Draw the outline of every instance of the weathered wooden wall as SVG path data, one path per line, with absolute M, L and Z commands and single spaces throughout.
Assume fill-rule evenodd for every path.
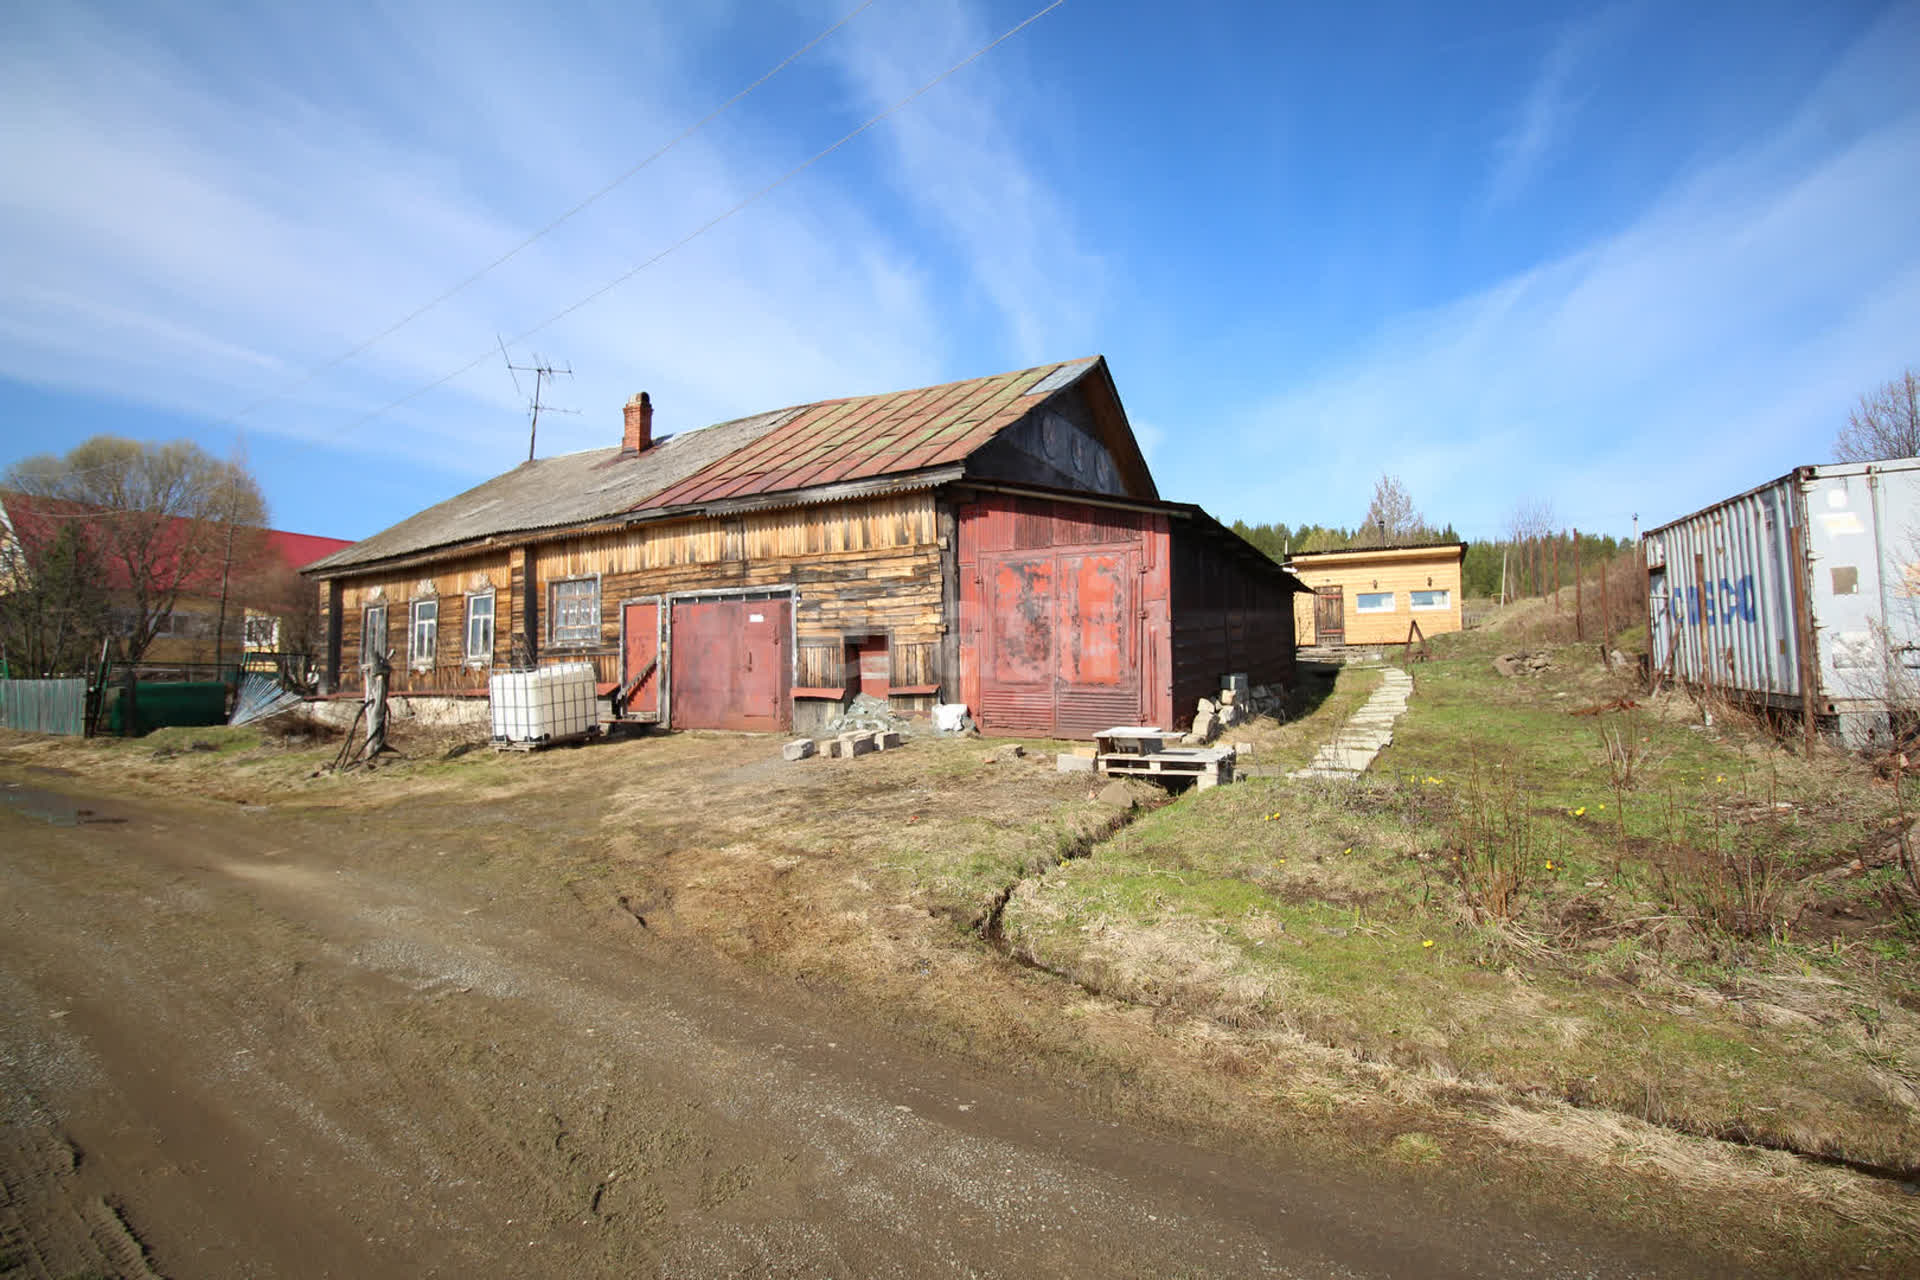
M 1222 675 L 1244 673 L 1254 685 L 1292 685 L 1296 676 L 1292 594 L 1279 578 L 1277 565 L 1269 572 L 1222 543 L 1223 534 L 1210 537 L 1184 522 L 1173 528 L 1172 626 L 1173 648 L 1174 724 L 1190 724 L 1198 699 L 1218 697 Z
M 806 685 L 829 671 L 829 655 L 849 636 L 886 635 L 892 656 L 894 685 L 938 684 L 943 615 L 933 495 L 917 494 L 715 518 L 637 525 L 610 532 L 557 539 L 409 570 L 345 580 L 341 601 L 340 688 L 359 689 L 361 618 L 376 599 L 388 604 L 387 639 L 395 654 L 395 691 L 483 689 L 489 671 L 464 664 L 465 593 L 474 581 L 496 586 L 495 667 L 514 662 L 513 637 L 524 634 L 540 664 L 588 660 L 603 684 L 619 680 L 622 603 L 633 599 L 719 590 L 793 589 L 800 651 L 795 684 Z M 560 642 L 552 634 L 552 591 L 557 582 L 598 579 L 599 629 L 592 641 Z M 454 658 L 416 672 L 407 665 L 408 603 L 430 589 L 442 602 L 437 652 Z
M 507 630 L 509 576 L 506 552 L 499 551 L 388 573 L 343 580 L 340 591 L 340 627 L 339 688 L 361 689 L 362 635 L 366 610 L 377 603 L 387 606 L 385 641 L 393 656 L 390 688 L 397 693 L 483 691 L 493 668 L 507 665 L 509 640 Z M 494 591 L 495 624 L 493 649 L 487 663 L 469 663 L 465 653 L 468 595 L 490 588 Z M 426 597 L 439 601 L 434 662 L 416 666 L 409 651 L 410 604 Z M 327 583 L 320 583 L 323 602 L 327 600 Z

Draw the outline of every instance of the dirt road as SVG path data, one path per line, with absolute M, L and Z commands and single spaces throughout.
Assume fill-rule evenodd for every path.
M 102 797 L 84 781 L 7 767 L 0 775 L 0 1275 L 336 1276 L 657 1274 L 665 1276 L 1660 1275 L 1664 1264 L 1630 1241 L 1570 1238 L 1565 1229 L 1448 1210 L 1397 1188 L 1343 1181 L 1320 1170 L 1260 1167 L 1116 1126 L 1040 1080 L 1000 1079 L 904 1048 L 813 992 L 713 971 L 697 951 L 663 944 L 631 914 L 584 902 L 551 876 L 461 841 L 394 837 L 363 815 Z M 476 804 L 475 826 L 515 820 Z M 1665 1258 L 1674 1273 L 1699 1274 L 1698 1264 Z

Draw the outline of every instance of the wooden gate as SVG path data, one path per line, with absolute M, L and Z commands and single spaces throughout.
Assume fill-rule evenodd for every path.
M 727 598 L 674 601 L 670 610 L 669 717 L 673 728 L 727 729 L 754 732 L 775 732 L 790 726 L 791 661 L 790 656 L 792 601 L 785 597 L 749 599 Z
M 1315 627 L 1315 643 L 1322 645 L 1344 645 L 1344 590 L 1341 585 L 1319 587 L 1316 591 L 1314 605 Z
M 625 602 L 622 613 L 622 659 L 621 682 L 623 686 L 642 676 L 634 691 L 629 694 L 626 703 L 627 714 L 634 719 L 658 721 L 662 678 L 658 663 L 660 644 L 660 609 L 658 599 Z

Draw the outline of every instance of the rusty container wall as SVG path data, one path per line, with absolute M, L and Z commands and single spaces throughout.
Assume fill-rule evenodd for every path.
M 995 494 L 958 504 L 960 695 L 985 731 L 1083 739 L 1116 724 L 1165 723 L 1171 714 L 1168 591 L 1167 517 L 1164 513 L 1107 507 L 1061 500 Z
M 1647 533 L 1650 644 L 1653 666 L 1668 675 L 1785 710 L 1836 718 L 1844 740 L 1865 746 L 1886 730 L 1888 698 L 1905 696 L 1917 673 L 1916 561 L 1920 561 L 1920 458 L 1875 463 L 1808 467 Z
M 1182 520 L 1172 529 L 1172 590 L 1173 728 L 1190 725 L 1198 699 L 1218 697 L 1223 674 L 1245 673 L 1253 685 L 1292 685 L 1295 679 L 1296 642 L 1293 597 L 1296 592 L 1282 568 L 1228 532 Z

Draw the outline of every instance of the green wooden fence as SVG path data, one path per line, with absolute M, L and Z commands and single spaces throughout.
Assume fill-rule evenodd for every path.
M 80 678 L 61 679 L 0 680 L 0 728 L 48 734 L 82 735 L 84 731 L 86 692 L 86 681 Z

